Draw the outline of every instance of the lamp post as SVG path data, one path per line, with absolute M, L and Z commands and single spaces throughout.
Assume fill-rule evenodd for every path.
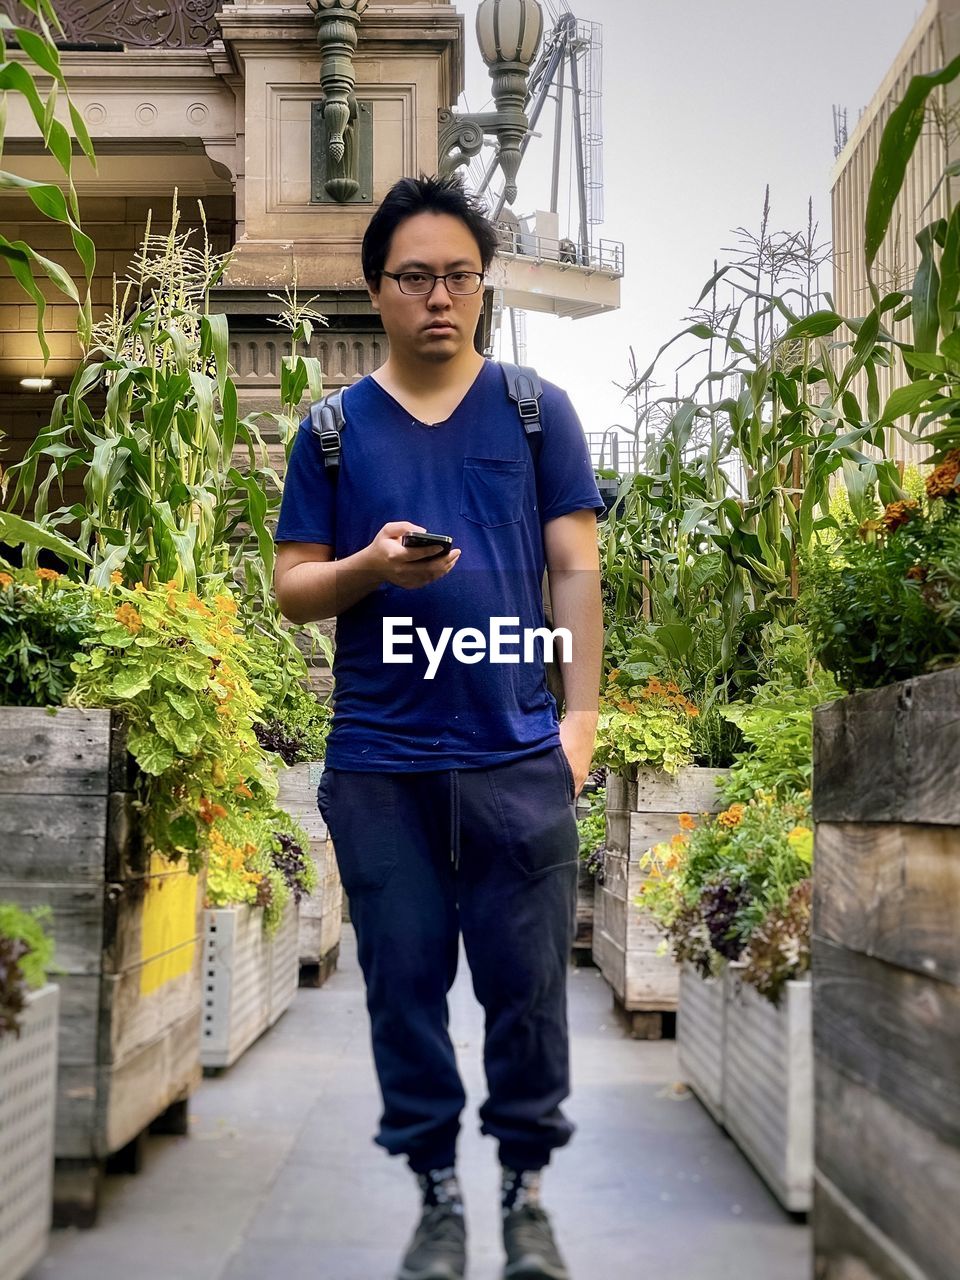
M 498 162 L 505 176 L 505 200 L 512 205 L 517 195 L 516 180 L 521 158 L 521 145 L 530 125 L 525 111 L 529 71 L 538 50 L 543 30 L 543 16 L 538 0 L 482 0 L 477 13 L 477 40 L 491 76 L 496 112 L 470 114 L 444 110 L 439 113 L 439 139 L 440 173 L 449 174 L 481 152 L 486 135 L 494 137 L 498 144 Z

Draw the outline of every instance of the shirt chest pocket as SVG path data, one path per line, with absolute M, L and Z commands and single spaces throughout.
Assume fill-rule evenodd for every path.
M 491 528 L 515 523 L 521 518 L 527 468 L 527 460 L 508 460 L 466 457 L 463 464 L 460 510 L 462 516 L 474 523 Z

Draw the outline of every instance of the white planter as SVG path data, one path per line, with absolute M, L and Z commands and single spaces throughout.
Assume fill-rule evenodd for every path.
M 317 868 L 317 886 L 311 894 L 304 896 L 300 904 L 299 953 L 300 964 L 314 969 L 317 981 L 321 982 L 335 970 L 341 937 L 343 894 L 337 863 L 324 820 L 317 806 L 317 791 L 323 768 L 323 761 L 300 764 L 279 770 L 278 804 L 304 827 L 310 839 L 309 855 Z
M 787 983 L 778 1008 L 741 980 L 742 964 L 730 964 L 726 972 L 726 1028 L 722 1100 L 723 1124 L 787 1210 L 807 1213 L 812 1205 L 813 1159 L 813 1061 L 811 984 L 808 978 Z
M 263 929 L 263 910 L 247 905 L 207 909 L 205 913 L 204 964 L 204 1009 L 201 1039 L 201 1064 L 206 1068 L 230 1067 L 289 1005 L 297 989 L 298 967 L 298 911 L 291 899 L 276 933 L 269 939 Z
M 20 1280 L 46 1252 L 52 1215 L 54 1159 L 54 1128 L 57 1085 L 57 1044 L 60 989 L 55 985 L 50 985 L 29 994 L 21 1018 L 20 1038 L 9 1035 L 0 1040 L 0 1280 Z
M 298 908 L 291 897 L 275 934 L 269 941 L 270 961 L 270 979 L 268 1017 L 268 1025 L 272 1026 L 291 1004 L 298 988 L 299 980 L 299 915 Z
M 726 985 L 724 976 L 703 979 L 692 966 L 686 964 L 681 967 L 676 1041 L 682 1080 L 687 1084 L 718 1123 L 723 1123 L 723 1096 L 725 1061 Z

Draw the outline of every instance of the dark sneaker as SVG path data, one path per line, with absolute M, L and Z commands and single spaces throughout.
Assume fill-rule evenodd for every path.
M 527 1204 L 511 1211 L 503 1219 L 503 1235 L 508 1260 L 503 1275 L 505 1280 L 570 1280 L 570 1275 L 558 1251 L 547 1214 L 537 1206 Z
M 466 1264 L 466 1237 L 464 1216 L 447 1203 L 425 1208 L 397 1276 L 397 1280 L 463 1280 Z

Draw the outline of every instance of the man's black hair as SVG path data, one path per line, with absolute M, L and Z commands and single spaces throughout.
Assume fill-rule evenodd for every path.
M 364 278 L 371 285 L 378 288 L 394 232 L 404 220 L 424 212 L 452 215 L 464 222 L 476 241 L 480 254 L 482 267 L 485 272 L 495 256 L 499 243 L 499 236 L 480 199 L 466 192 L 458 176 L 439 177 L 422 175 L 418 178 L 402 178 L 394 184 L 371 219 L 364 236 L 361 253 Z

